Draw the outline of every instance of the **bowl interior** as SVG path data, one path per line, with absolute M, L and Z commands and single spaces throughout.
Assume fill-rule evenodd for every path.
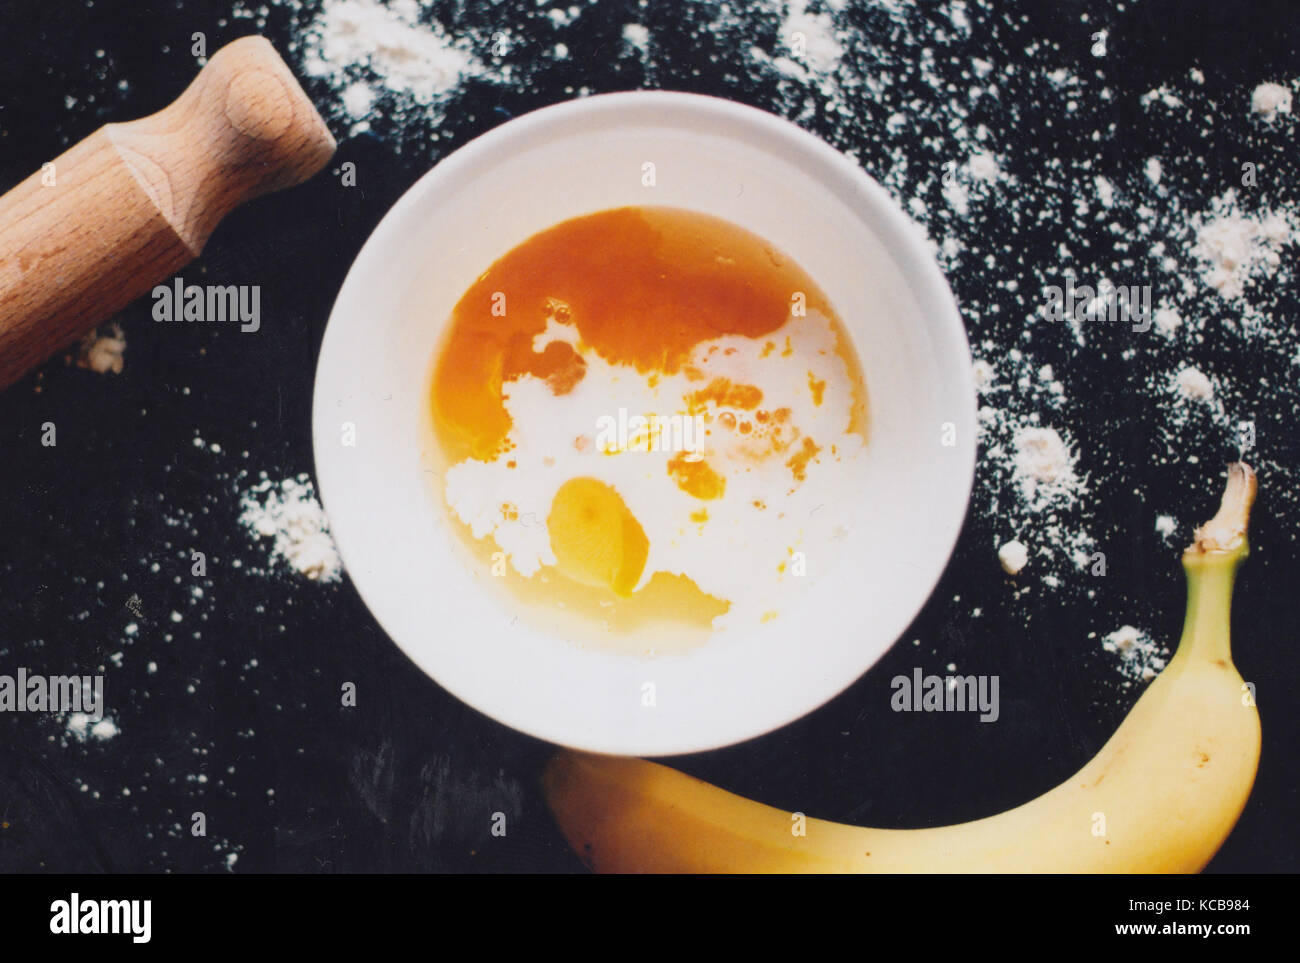
M 378 227 L 351 268 L 330 319 L 317 370 L 313 423 L 318 482 L 348 573 L 377 620 L 410 657 L 444 687 L 492 718 L 540 738 L 591 751 L 644 755 L 698 751 L 738 742 L 796 719 L 841 691 L 881 657 L 924 604 L 949 557 L 966 510 L 974 463 L 975 399 L 968 348 L 956 306 L 922 236 L 875 182 L 822 142 L 777 118 L 725 101 L 685 94 L 637 93 L 599 96 L 542 110 L 509 122 L 454 153 L 411 188 Z M 852 336 L 869 392 L 871 434 L 860 499 L 839 507 L 850 533 L 837 566 L 811 583 L 796 617 L 782 618 L 743 638 L 725 637 L 683 655 L 643 658 L 579 648 L 528 627 L 464 565 L 445 523 L 427 445 L 427 376 L 440 335 L 457 299 L 493 261 L 535 233 L 574 216 L 614 207 L 650 204 L 685 208 L 721 217 L 758 234 L 794 258 L 826 291 Z

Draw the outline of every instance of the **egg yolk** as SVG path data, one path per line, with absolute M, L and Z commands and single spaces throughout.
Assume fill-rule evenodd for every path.
M 551 546 L 561 572 L 580 583 L 613 590 L 618 596 L 629 597 L 639 581 L 648 557 L 649 543 L 642 527 L 614 488 L 596 479 L 580 476 L 565 482 L 555 493 L 547 522 Z

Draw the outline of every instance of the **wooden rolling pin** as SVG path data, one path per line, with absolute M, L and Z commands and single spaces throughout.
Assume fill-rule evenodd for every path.
M 180 97 L 158 113 L 132 122 L 105 125 L 0 198 L 0 390 L 36 365 L 73 342 L 196 258 L 222 217 L 245 200 L 307 180 L 327 163 L 337 146 L 325 124 L 269 41 L 257 36 L 232 42 L 216 53 Z

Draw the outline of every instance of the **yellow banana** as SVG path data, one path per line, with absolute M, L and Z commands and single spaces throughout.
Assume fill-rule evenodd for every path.
M 571 847 L 597 872 L 1119 872 L 1162 873 L 1199 871 L 1211 859 L 1236 823 L 1252 788 L 1260 751 L 1260 727 L 1253 696 L 1231 661 L 1228 627 L 1235 569 L 1247 553 L 1246 530 L 1256 479 L 1248 465 L 1232 464 L 1222 506 L 1213 520 L 1201 527 L 1182 558 L 1188 584 L 1187 621 L 1176 653 L 1098 754 L 1072 778 L 1031 802 L 991 817 L 953 826 L 907 830 L 864 828 L 808 818 L 801 828 L 794 814 L 753 802 L 661 765 L 635 759 L 562 752 L 549 762 L 542 781 L 549 804 Z

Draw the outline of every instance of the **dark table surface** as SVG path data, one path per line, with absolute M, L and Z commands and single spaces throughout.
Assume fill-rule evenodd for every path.
M 737 68 L 739 49 L 775 45 L 779 17 L 737 3 L 739 26 L 716 28 L 713 3 L 594 3 L 560 26 L 531 0 L 433 4 L 454 33 L 486 38 L 505 23 L 516 41 L 507 55 L 518 80 L 480 76 L 454 92 L 436 140 L 420 125 L 342 137 L 335 163 L 307 185 L 248 204 L 228 217 L 188 276 L 263 287 L 264 322 L 257 337 L 207 326 L 153 328 L 146 300 L 120 315 L 128 341 L 125 372 L 105 378 L 56 360 L 0 395 L 0 671 L 104 672 L 116 737 L 78 741 L 51 715 L 0 713 L 0 871 L 525 871 L 581 869 L 549 819 L 536 778 L 552 747 L 498 725 L 441 691 L 386 638 L 347 581 L 321 586 L 272 567 L 238 522 L 237 493 L 263 470 L 274 479 L 312 470 L 309 418 L 314 363 L 333 299 L 353 257 L 389 206 L 440 157 L 512 116 L 588 92 L 663 87 L 717 94 L 788 116 L 853 155 L 904 202 L 964 149 L 941 121 L 969 82 L 938 95 L 918 65 L 958 79 L 974 56 L 1023 69 L 962 119 L 988 126 L 1002 164 L 1046 205 L 1026 218 L 1024 205 L 985 204 L 971 217 L 928 216 L 930 235 L 960 241 L 963 257 L 944 262 L 975 345 L 991 339 L 997 356 L 1021 342 L 1023 322 L 1065 239 L 1095 274 L 1111 264 L 1115 234 L 1068 211 L 1086 160 L 1119 181 L 1157 154 L 1187 210 L 1199 210 L 1234 183 L 1242 160 L 1258 161 L 1271 202 L 1297 202 L 1296 126 L 1269 138 L 1247 116 L 1253 85 L 1300 76 L 1300 8 L 1289 2 L 967 3 L 970 31 L 956 31 L 938 5 L 848 3 L 853 69 L 890 80 L 886 93 L 860 88 L 843 95 L 847 114 L 765 70 Z M 898 645 L 844 694 L 797 723 L 740 746 L 670 761 L 683 769 L 776 806 L 868 825 L 907 827 L 966 820 L 1014 806 L 1057 784 L 1100 748 L 1142 690 L 1124 683 L 1095 638 L 1130 622 L 1171 643 L 1182 623 L 1183 585 L 1175 550 L 1153 532 L 1154 514 L 1174 508 L 1185 524 L 1210 515 L 1234 440 L 1216 425 L 1177 436 L 1173 447 L 1144 378 L 1173 364 L 1167 345 L 1124 358 L 1125 332 L 1107 331 L 1080 349 L 1063 330 L 1038 332 L 1033 348 L 1067 386 L 1070 402 L 1052 416 L 1080 444 L 1080 467 L 1091 475 L 1086 525 L 1110 559 L 1107 577 L 1021 593 L 996 565 L 998 480 L 982 460 L 969 519 L 941 585 Z M 0 189 L 6 189 L 103 123 L 145 115 L 172 100 L 197 71 L 188 38 L 202 30 L 211 47 L 259 31 L 283 50 L 312 10 L 273 4 L 263 29 L 218 2 L 0 0 Z M 1259 779 L 1241 822 L 1209 869 L 1216 871 L 1296 871 L 1297 859 L 1297 520 L 1296 366 L 1277 350 L 1219 335 L 1213 317 L 1191 356 L 1236 388 L 1229 400 L 1256 420 L 1264 487 L 1235 609 L 1236 663 L 1258 689 L 1265 738 Z M 1001 719 L 990 726 L 965 713 L 893 714 L 888 680 L 917 666 L 942 675 L 947 664 L 1001 677 Z M 1191 67 L 1206 75 L 1199 97 L 1214 123 L 1145 111 L 1140 95 L 1167 82 L 1186 92 Z M 1091 89 L 1064 123 L 1040 75 L 1064 65 Z M 881 125 L 912 97 L 926 123 L 887 139 Z M 1275 294 L 1294 353 L 1298 294 L 1293 276 Z M 629 21 L 650 28 L 651 57 L 630 54 L 618 37 Z M 317 81 L 307 89 L 333 119 L 337 93 Z M 329 172 L 348 160 L 358 165 L 355 189 Z M 358 707 L 340 707 L 341 682 L 357 683 Z M 1105 58 L 1089 53 L 1099 26 L 1108 30 Z M 207 575 L 191 576 L 191 550 L 206 553 Z M 42 423 L 58 425 L 57 447 L 39 444 Z M 507 814 L 507 836 L 489 834 L 495 811 Z M 984 268 L 984 255 L 1012 249 L 1019 253 Z M 188 831 L 200 811 L 208 834 Z

